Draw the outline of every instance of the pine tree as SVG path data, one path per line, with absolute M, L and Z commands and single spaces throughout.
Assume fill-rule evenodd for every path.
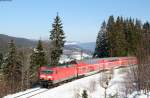
M 125 38 L 126 43 L 126 47 L 125 52 L 126 50 L 126 55 L 128 55 L 128 30 L 129 32 L 128 27 L 128 19 L 125 19 L 123 23 L 123 30 Z
M 43 41 L 39 40 L 36 50 L 37 54 L 36 52 L 38 58 L 37 59 L 37 63 L 36 63 L 38 66 L 39 67 L 43 66 L 47 64 L 47 59 L 46 61 L 45 53 L 43 49 L 42 42 Z
M 140 21 L 136 19 L 135 23 L 134 20 L 135 19 L 129 18 L 131 19 L 127 19 L 126 22 L 126 27 L 127 29 L 125 35 L 126 37 L 127 47 L 128 45 L 127 50 L 128 55 L 135 55 L 137 51 L 137 47 L 139 46 L 140 40 L 142 30 L 141 26 L 142 28 L 142 25 Z
M 108 56 L 127 56 L 132 56 L 136 55 L 138 47 L 143 43 L 141 43 L 141 38 L 142 40 L 147 39 L 145 40 L 149 41 L 150 34 L 149 36 L 150 29 L 147 29 L 150 27 L 148 22 L 143 25 L 143 29 L 142 26 L 142 24 L 140 20 L 135 20 L 131 18 L 128 18 L 124 20 L 123 17 L 119 17 L 119 15 L 115 20 L 113 16 L 110 16 L 108 20 L 107 25 L 105 32 L 105 34 L 101 32 L 103 32 L 105 31 L 101 29 L 101 31 L 99 33 L 97 38 L 95 51 L 94 56 L 97 55 L 99 57 L 105 57 L 102 53 L 103 50 L 107 50 L 108 52 L 106 53 L 109 53 Z M 107 46 L 107 48 L 105 49 L 101 48 L 105 46 Z M 150 46 L 149 44 L 145 46 Z M 143 31 L 143 35 L 142 33 Z M 143 37 L 144 36 L 146 37 Z
M 126 44 L 127 45 L 126 43 L 124 30 L 123 25 L 124 27 L 123 22 L 123 21 L 122 17 L 117 17 L 117 19 L 114 25 L 114 35 L 115 33 L 114 38 L 114 44 L 115 46 L 113 50 L 113 56 L 126 56 L 127 52 L 126 51 L 126 46 L 127 48 Z
M 12 92 L 15 92 L 17 90 L 17 86 L 19 86 L 19 84 L 16 84 L 20 82 L 22 78 L 21 79 L 22 73 L 22 65 L 19 55 L 17 53 L 16 47 L 14 42 L 12 39 L 9 43 L 9 51 L 7 55 L 5 60 L 4 61 L 3 74 L 4 72 L 6 83 L 7 81 L 9 86 L 10 85 Z
M 62 53 L 63 53 L 63 49 L 65 41 L 65 37 L 62 24 L 59 15 L 58 17 L 58 13 L 55 19 L 54 18 L 54 23 L 52 25 L 52 30 L 50 32 L 50 38 L 52 46 L 53 46 L 51 50 L 50 49 L 51 53 L 50 51 L 51 59 L 51 65 L 54 66 L 58 65 L 59 60 Z
M 114 39 L 115 34 L 114 33 L 114 22 L 115 24 L 114 17 L 112 16 L 110 16 L 107 23 L 107 27 L 106 32 L 107 30 L 106 34 L 106 38 L 108 46 L 109 56 L 113 56 L 113 49 L 115 48 Z
M 146 22 L 145 24 L 144 22 L 142 34 L 142 38 L 140 39 L 142 39 L 141 44 L 141 46 L 146 53 L 142 54 L 143 58 L 144 57 L 144 59 L 146 59 L 146 58 L 149 59 L 150 57 L 150 56 L 149 57 L 147 56 L 150 55 L 150 27 L 150 23 L 148 22 Z M 146 56 L 148 57 L 145 57 L 144 56 L 144 54 Z M 147 60 L 147 61 L 148 61 L 148 60 Z
M 134 32 L 133 40 L 134 44 L 132 45 L 133 49 L 133 55 L 136 55 L 138 47 L 139 47 L 141 41 L 142 35 L 142 24 L 140 20 L 136 19 L 135 26 L 135 34 Z
M 1 68 L 3 61 L 3 55 L 4 54 L 0 53 L 0 68 Z
M 30 70 L 29 68 L 30 72 L 30 77 L 31 81 L 34 80 L 36 80 L 38 75 L 37 71 L 38 73 L 38 68 L 42 66 L 47 65 L 47 61 L 45 55 L 45 53 L 43 49 L 42 42 L 43 41 L 39 40 L 38 43 L 37 47 L 35 48 L 31 56 L 30 57 L 31 61 L 30 62 Z
M 84 90 L 83 89 L 82 98 L 88 98 L 87 92 L 88 91 Z
M 132 44 L 133 46 L 134 42 L 133 40 L 135 39 L 133 39 L 135 31 L 135 29 L 134 20 L 130 18 L 128 21 L 128 29 L 127 36 L 128 50 L 128 55 L 133 55 L 133 49 Z
M 106 40 L 107 42 L 106 37 L 106 25 L 105 20 L 102 24 L 101 29 L 98 34 L 97 38 L 96 43 L 95 51 L 93 56 L 96 57 L 102 58 L 103 57 L 108 57 L 108 46 Z
M 147 22 L 143 24 L 144 33 L 150 33 L 150 30 L 149 32 L 150 28 L 150 23 L 148 22 Z

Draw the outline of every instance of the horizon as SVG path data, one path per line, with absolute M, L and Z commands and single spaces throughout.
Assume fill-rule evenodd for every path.
M 0 34 L 1 35 L 15 38 L 19 38 L 33 41 L 37 41 L 40 40 L 45 41 L 49 41 L 49 39 L 33 39 L 22 37 L 18 37 L 5 34 Z M 95 41 L 91 42 L 86 42 L 74 41 L 67 40 L 65 43 L 66 44 L 78 43 L 82 44 L 83 43 L 93 43 L 94 42 L 95 44 Z
M 63 24 L 63 27 L 67 41 L 88 42 L 95 42 L 96 40 L 97 34 L 100 29 L 101 24 L 104 20 L 106 21 L 110 15 L 114 15 L 115 19 L 118 16 L 137 18 L 141 20 L 143 22 L 149 21 L 150 19 L 148 16 L 150 16 L 150 13 L 148 13 L 149 5 L 150 1 L 146 0 L 142 1 L 136 0 L 128 1 L 130 0 L 123 1 L 117 0 L 111 1 L 107 0 L 103 1 L 95 0 L 90 1 L 84 0 L 80 1 L 80 0 L 73 1 L 65 0 L 60 1 L 58 0 L 53 1 L 49 0 L 42 1 L 32 0 L 33 1 L 25 0 L 20 1 L 18 0 L 7 0 L 3 1 L 4 0 L 0 1 L 0 10 L 1 14 L 0 19 L 1 23 L 0 25 L 1 29 L 0 30 L 0 34 L 3 34 L 15 37 L 25 38 L 35 40 L 37 40 L 41 38 L 43 40 L 49 40 L 50 31 L 52 26 L 51 26 L 58 11 Z

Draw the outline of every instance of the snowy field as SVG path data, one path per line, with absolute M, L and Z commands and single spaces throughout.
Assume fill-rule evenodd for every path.
M 31 97 L 32 98 L 82 98 L 83 89 L 84 90 L 86 90 L 88 94 L 88 98 L 104 98 L 104 93 L 105 89 L 100 84 L 101 79 L 102 81 L 102 75 L 103 77 L 105 73 L 109 73 L 112 78 L 109 81 L 108 87 L 106 91 L 107 98 L 125 98 L 125 87 L 123 83 L 127 76 L 127 72 L 128 68 L 119 68 L 121 69 L 116 69 L 110 73 L 108 71 L 104 73 L 101 73 L 90 76 L 80 79 L 67 83 L 55 88 L 47 90 L 46 92 L 42 93 L 36 95 Z M 31 89 L 32 90 L 29 90 L 15 94 L 6 96 L 3 98 L 13 98 L 18 95 L 29 92 L 34 89 Z M 134 93 L 133 94 L 127 97 L 129 98 L 134 98 Z M 28 96 L 18 97 L 21 98 L 26 98 L 30 95 L 26 95 Z M 141 97 L 135 97 L 136 98 L 146 98 L 148 97 L 144 97 L 144 95 Z M 39 89 L 40 88 L 35 88 L 35 89 Z M 116 97 L 113 97 L 114 96 Z
M 130 95 L 129 96 L 128 98 L 150 98 L 150 93 L 148 94 L 144 94 L 141 90 L 141 92 L 134 91 L 136 92 L 134 92 Z

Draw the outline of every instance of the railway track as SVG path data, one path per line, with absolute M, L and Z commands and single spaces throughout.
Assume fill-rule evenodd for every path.
M 36 89 L 22 94 L 18 95 L 12 98 L 32 98 L 32 97 L 40 94 L 48 91 L 53 88 L 57 87 L 63 84 L 68 83 L 72 81 L 80 79 L 86 77 L 99 73 L 103 72 L 101 71 L 98 72 L 90 75 L 89 75 L 82 77 L 70 80 L 71 81 L 65 81 L 60 84 L 56 85 L 54 85 L 51 87 L 47 89 L 41 88 Z M 105 71 L 107 71 L 106 69 Z
M 59 86 L 69 82 L 68 83 L 75 80 L 77 80 L 82 78 L 87 77 L 92 75 L 94 75 L 94 74 L 92 74 L 87 76 L 84 76 L 84 77 L 79 77 L 80 78 L 72 79 L 68 81 L 65 81 L 59 84 L 53 85 L 52 87 L 49 87 L 48 89 L 44 89 L 44 88 L 38 88 L 34 90 L 16 96 L 12 98 L 32 98 L 34 96 L 38 95 L 37 95 L 49 91 L 51 89 Z M 99 74 L 100 72 L 98 72 Z M 95 74 L 96 74 L 96 73 Z
M 25 93 L 12 97 L 15 98 L 29 98 L 37 94 L 38 94 L 48 91 L 50 89 L 46 89 L 38 88 L 36 89 Z
M 26 97 L 26 98 L 30 98 L 37 95 L 48 91 L 50 89 L 46 89 L 46 90 L 41 91 L 37 93 Z
M 62 82 L 61 84 L 57 84 L 50 87 L 48 89 L 44 88 L 38 88 L 34 90 L 26 92 L 27 93 L 20 94 L 16 96 L 12 97 L 13 98 L 30 98 L 37 95 L 45 92 L 51 89 L 59 86 L 65 83 L 71 82 L 71 81 L 75 80 L 74 78 L 73 80 L 67 81 Z M 79 79 L 80 79 L 80 78 L 79 77 Z

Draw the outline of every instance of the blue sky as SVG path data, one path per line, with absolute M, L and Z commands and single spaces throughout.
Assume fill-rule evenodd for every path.
M 51 25 L 56 14 L 58 12 L 61 17 L 64 28 L 65 33 L 66 35 L 66 39 L 70 41 L 88 42 L 92 42 L 96 40 L 97 33 L 99 30 L 102 21 L 107 20 L 110 15 L 119 16 L 121 15 L 125 17 L 131 17 L 140 19 L 144 21 L 150 20 L 150 0 L 22 0 L 2 1 L 0 0 L 0 34 L 6 34 L 12 36 L 28 38 L 33 39 L 48 39 L 49 37 L 49 32 L 51 29 Z

